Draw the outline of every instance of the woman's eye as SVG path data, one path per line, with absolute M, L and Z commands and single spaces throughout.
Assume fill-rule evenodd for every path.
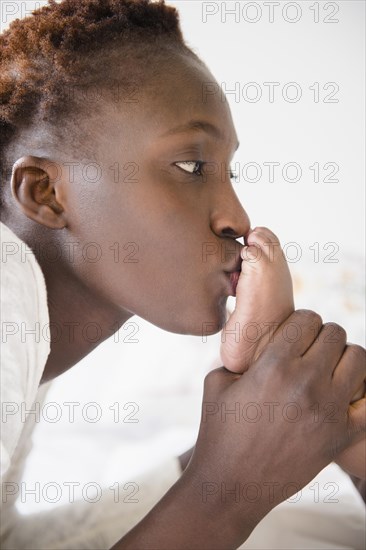
M 203 168 L 206 163 L 202 161 L 179 161 L 181 162 L 176 162 L 175 165 L 186 172 L 199 176 L 203 176 L 203 172 L 202 171 Z M 229 175 L 230 179 L 236 179 L 237 175 L 233 173 L 231 169 L 230 168 Z M 222 167 L 222 174 L 224 170 Z M 225 177 L 225 174 L 222 176 Z
M 202 175 L 202 170 L 204 163 L 203 161 L 183 161 L 179 162 L 176 162 L 175 165 L 176 165 L 183 170 L 189 173 L 194 174 L 200 176 Z

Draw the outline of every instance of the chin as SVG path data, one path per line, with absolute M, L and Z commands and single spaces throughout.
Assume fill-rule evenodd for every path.
M 200 309 L 197 303 L 185 304 L 184 310 L 177 308 L 171 308 L 168 312 L 168 316 L 166 309 L 161 310 L 158 315 L 153 316 L 144 312 L 135 312 L 140 316 L 152 324 L 165 331 L 177 334 L 197 336 L 200 337 L 213 335 L 222 330 L 227 319 L 226 303 L 229 296 L 221 296 L 218 301 L 204 304 Z
M 226 308 L 227 296 L 221 299 L 219 303 L 213 304 L 210 309 L 206 309 L 202 314 L 198 314 L 197 309 L 195 307 L 185 321 L 181 318 L 181 326 L 183 321 L 184 325 L 180 327 L 180 330 L 174 331 L 182 334 L 202 337 L 216 334 L 223 329 L 227 319 L 227 313 Z

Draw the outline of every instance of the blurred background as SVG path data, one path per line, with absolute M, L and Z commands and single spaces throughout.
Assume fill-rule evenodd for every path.
M 350 341 L 365 345 L 364 287 L 365 273 L 364 179 L 365 173 L 365 53 L 364 2 L 350 0 L 333 2 L 207 2 L 183 0 L 166 2 L 179 8 L 184 36 L 188 44 L 204 60 L 227 95 L 241 145 L 231 167 L 237 175 L 234 188 L 250 216 L 253 225 L 267 225 L 279 236 L 290 265 L 294 280 L 296 307 L 316 309 L 326 321 L 335 321 L 345 326 Z M 135 316 L 115 335 L 73 369 L 53 381 L 46 401 L 60 406 L 49 409 L 36 428 L 33 450 L 23 479 L 29 482 L 95 481 L 103 485 L 134 477 L 160 463 L 164 458 L 180 454 L 194 444 L 199 424 L 203 377 L 211 369 L 220 365 L 219 350 L 220 334 L 204 339 L 166 333 Z M 47 2 L 2 2 L 2 29 L 12 20 Z M 65 501 L 35 503 L 28 499 L 17 507 L 24 513 L 60 505 Z M 75 419 L 70 423 L 70 407 L 63 403 L 74 403 Z M 229 298 L 228 307 L 233 308 L 235 299 Z

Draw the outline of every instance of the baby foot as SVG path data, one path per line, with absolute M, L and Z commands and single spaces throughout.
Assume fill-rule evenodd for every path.
M 287 263 L 278 239 L 268 228 L 259 227 L 252 230 L 247 238 L 247 244 L 241 251 L 242 262 L 240 274 L 236 290 L 236 305 L 221 334 L 221 341 L 220 352 L 222 363 L 229 371 L 243 373 L 257 357 L 276 329 L 294 310 L 292 280 Z

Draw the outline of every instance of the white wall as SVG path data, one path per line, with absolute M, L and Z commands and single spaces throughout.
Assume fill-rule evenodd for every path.
M 269 225 L 279 234 L 283 242 L 296 241 L 302 244 L 305 250 L 316 241 L 322 244 L 334 240 L 342 250 L 350 250 L 359 254 L 364 252 L 365 105 L 364 101 L 365 81 L 365 5 L 363 1 L 319 2 L 302 1 L 298 2 L 206 2 L 181 0 L 169 2 L 179 8 L 185 37 L 189 43 L 208 65 L 219 82 L 228 90 L 239 90 L 239 98 L 233 93 L 227 93 L 241 145 L 236 157 L 242 169 L 246 163 L 257 162 L 263 170 L 262 178 L 256 183 L 241 179 L 235 187 L 240 198 L 249 211 L 254 225 Z M 321 170 L 319 183 L 314 183 L 314 172 L 308 168 L 317 162 L 322 166 L 330 161 L 340 167 L 336 176 L 338 183 L 324 183 L 324 178 L 333 169 Z M 281 175 L 283 165 L 294 161 L 302 168 L 302 176 L 299 182 L 286 182 Z M 262 165 L 266 162 L 277 162 L 282 165 L 276 169 L 274 183 L 269 183 L 269 168 Z M 340 89 L 332 98 L 338 103 L 327 103 L 323 100 L 336 88 L 330 86 L 324 91 L 323 86 L 333 81 Z M 299 101 L 292 103 L 282 97 L 295 98 L 296 88 L 283 86 L 294 81 L 303 94 Z M 265 82 L 276 82 L 273 102 L 269 102 L 269 85 L 265 86 Z M 319 103 L 314 102 L 314 91 L 309 89 L 315 82 L 319 83 Z M 319 5 L 319 23 L 314 23 L 315 13 L 309 7 Z M 262 98 L 256 102 L 249 102 L 258 92 L 262 92 Z M 273 22 L 270 22 L 270 9 L 268 4 L 281 4 L 273 7 Z M 326 17 L 339 20 L 336 24 L 322 22 Z M 255 180 L 256 172 L 253 168 L 247 179 Z M 295 178 L 296 172 L 289 169 L 288 178 Z M 284 18 L 295 20 L 298 16 L 298 22 L 288 23 Z M 252 81 L 256 86 L 244 87 Z M 246 20 L 259 20 L 251 23 Z

